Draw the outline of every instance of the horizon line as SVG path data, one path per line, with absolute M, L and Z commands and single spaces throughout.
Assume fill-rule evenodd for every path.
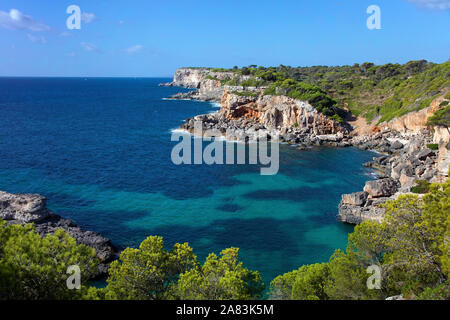
M 173 74 L 172 76 L 25 76 L 21 75 L 17 76 L 18 75 L 12 76 L 4 75 L 0 75 L 0 78 L 140 78 L 144 79 L 155 78 L 173 78 Z

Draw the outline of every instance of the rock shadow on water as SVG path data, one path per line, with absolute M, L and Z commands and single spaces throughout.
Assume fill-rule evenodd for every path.
M 285 230 L 286 226 L 296 225 L 303 222 L 299 219 L 294 219 L 282 220 L 267 218 L 248 219 L 232 218 L 234 219 L 217 220 L 206 226 L 196 226 L 176 225 L 154 228 L 156 229 L 139 230 L 133 229 L 134 235 L 141 234 L 143 240 L 146 236 L 153 235 L 162 236 L 165 240 L 166 245 L 169 247 L 176 243 L 188 242 L 192 244 L 195 252 L 202 251 L 213 252 L 217 253 L 226 248 L 233 247 L 237 247 L 243 250 L 252 250 L 267 253 L 277 253 L 282 252 L 286 258 L 307 254 L 306 252 L 322 251 L 324 250 L 329 251 L 334 249 L 329 246 L 311 242 L 310 239 L 306 239 L 304 234 L 300 232 L 296 234 L 294 240 Z M 208 244 L 201 243 L 206 240 Z
M 307 234 L 300 231 L 294 235 L 285 231 L 287 226 L 295 226 L 301 223 L 300 219 L 276 220 L 278 219 L 257 218 L 259 219 L 236 219 L 218 220 L 209 225 L 200 227 L 181 225 L 168 226 L 138 232 L 147 235 L 151 234 L 163 237 L 167 248 L 171 248 L 174 244 L 188 242 L 201 262 L 211 253 L 219 254 L 222 250 L 232 247 L 238 247 L 241 253 L 240 258 L 246 267 L 260 271 L 265 281 L 269 281 L 278 275 L 297 269 L 305 264 L 327 261 L 336 248 L 331 244 L 316 243 L 314 239 L 307 238 Z M 267 261 L 267 259 L 274 259 L 273 264 L 269 267 L 262 266 L 261 261 Z M 315 257 L 312 262 L 311 257 Z
M 231 213 L 234 213 L 244 209 L 245 208 L 236 204 L 231 204 L 228 203 L 221 205 L 215 208 L 218 210 Z
M 259 190 L 250 192 L 243 195 L 244 197 L 255 200 L 284 200 L 298 202 L 304 202 L 310 200 L 311 198 L 324 197 L 329 197 L 330 191 L 325 188 L 301 187 L 299 188 L 283 190 Z
M 331 212 L 327 210 L 322 211 L 318 214 L 316 214 L 308 216 L 308 221 L 312 226 L 314 228 L 318 228 L 330 225 L 335 225 L 338 223 L 337 216 L 337 209 L 336 207 L 336 212 Z
M 115 246 L 121 249 L 125 249 L 127 247 L 138 247 L 141 242 L 146 238 L 154 234 L 148 231 L 132 229 L 124 226 L 123 222 L 136 219 L 137 220 L 147 217 L 152 214 L 147 211 L 129 211 L 118 214 L 111 215 L 111 212 L 107 210 L 95 210 L 91 209 L 87 210 L 83 208 L 69 210 L 65 209 L 53 211 L 57 214 L 72 220 L 85 230 L 91 230 L 99 233 L 112 241 Z
M 251 183 L 247 181 L 243 181 L 236 178 L 240 168 L 238 168 L 227 166 L 222 166 L 225 170 L 217 170 L 217 168 L 213 166 L 205 166 L 201 167 L 189 166 L 178 167 L 177 175 L 169 178 L 173 184 L 177 186 L 176 188 L 172 187 L 168 189 L 164 186 L 159 187 L 152 186 L 151 192 L 159 192 L 168 198 L 175 200 L 180 200 L 197 199 L 211 197 L 214 193 L 216 189 L 229 187 L 229 188 L 240 185 L 250 185 Z
M 90 207 L 94 205 L 96 201 L 69 195 L 64 193 L 46 192 L 42 194 L 47 199 L 47 203 L 50 209 L 52 205 L 56 206 L 60 206 L 69 208 L 84 207 Z
M 289 238 L 282 229 L 282 225 L 287 222 L 269 218 L 247 219 L 234 218 L 232 219 L 223 219 L 217 220 L 210 224 L 205 226 L 197 226 L 175 225 L 160 227 L 154 229 L 140 230 L 132 229 L 137 233 L 162 236 L 165 240 L 166 244 L 170 246 L 178 242 L 184 242 L 195 243 L 205 239 L 209 241 L 212 248 L 220 248 L 220 250 L 233 246 L 245 249 L 253 249 L 267 251 L 291 250 L 296 247 L 296 243 Z M 268 232 L 277 240 L 269 242 Z M 294 250 L 291 254 L 299 253 Z

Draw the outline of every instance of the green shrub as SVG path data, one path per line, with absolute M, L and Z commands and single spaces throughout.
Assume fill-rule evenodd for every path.
M 436 111 L 433 116 L 429 117 L 427 121 L 427 125 L 436 126 L 440 126 L 449 127 L 450 125 L 450 105 L 447 105 L 447 106 L 443 108 Z
M 449 300 L 450 298 L 450 280 L 447 280 L 446 282 L 439 286 L 434 288 L 428 288 L 423 291 L 422 294 L 419 295 L 418 300 Z
M 294 79 L 286 79 L 282 81 L 275 81 L 272 85 L 265 89 L 264 94 L 267 95 L 285 95 L 294 99 L 307 101 L 321 113 L 340 122 L 342 121 L 342 115 L 344 115 L 345 111 L 337 106 L 335 100 L 325 93 L 326 92 L 314 85 L 303 82 L 292 80 Z
M 220 80 L 216 77 L 214 77 L 210 75 L 209 75 L 204 78 L 206 79 L 218 81 Z
M 427 144 L 427 148 L 432 149 L 430 150 L 434 150 L 434 151 L 439 149 L 439 145 L 437 144 Z
M 413 193 L 420 194 L 424 194 L 429 192 L 430 190 L 430 184 L 428 181 L 424 180 L 417 180 L 415 181 L 416 185 L 411 188 L 411 192 Z
M 7 225 L 0 219 L 0 300 L 60 300 L 81 299 L 87 292 L 88 288 L 84 285 L 78 290 L 70 290 L 66 284 L 71 272 L 67 273 L 68 268 L 75 265 L 79 267 L 81 272 L 81 283 L 85 285 L 98 271 L 98 259 L 93 248 L 82 245 L 77 245 L 75 239 L 62 229 L 57 229 L 53 235 L 42 236 L 35 231 L 33 225 L 29 224 L 24 226 L 18 225 Z
M 448 91 L 444 97 L 445 99 L 450 100 L 450 90 L 449 93 Z
M 248 91 L 233 91 L 232 93 L 239 96 L 243 96 L 256 97 L 258 96 L 258 93 L 256 93 Z

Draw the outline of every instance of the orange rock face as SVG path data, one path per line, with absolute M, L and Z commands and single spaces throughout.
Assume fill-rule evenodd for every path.
M 436 99 L 431 103 L 429 107 L 415 112 L 411 112 L 405 115 L 392 120 L 387 123 L 382 125 L 401 133 L 417 133 L 428 126 L 426 125 L 428 118 L 432 116 L 439 108 L 440 103 L 443 101 L 443 97 L 441 97 Z
M 271 96 L 267 95 L 251 96 L 243 96 L 235 94 L 230 91 L 225 89 L 222 97 L 221 104 L 220 114 L 231 120 L 243 118 L 251 118 L 268 128 L 273 129 L 278 129 L 294 127 L 301 129 L 307 129 L 318 135 L 344 133 L 346 129 L 338 123 L 321 114 L 307 102 L 293 99 L 285 96 Z

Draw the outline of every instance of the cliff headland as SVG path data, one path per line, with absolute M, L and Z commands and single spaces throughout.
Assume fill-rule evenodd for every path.
M 178 86 L 197 90 L 173 95 L 171 99 L 188 99 L 217 102 L 221 107 L 218 113 L 200 115 L 187 119 L 180 128 L 193 133 L 195 121 L 201 121 L 204 129 L 217 129 L 224 135 L 231 131 L 243 130 L 247 135 L 262 130 L 275 131 L 283 142 L 295 145 L 302 150 L 321 145 L 336 147 L 355 147 L 379 152 L 379 156 L 364 165 L 377 171 L 379 179 L 367 182 L 363 191 L 344 195 L 339 206 L 338 220 L 352 224 L 358 224 L 365 220 L 382 221 L 385 210 L 382 204 L 405 193 L 425 193 L 430 183 L 444 181 L 448 177 L 450 157 L 449 107 L 450 95 L 450 62 L 437 65 L 422 60 L 410 62 L 404 65 L 392 65 L 376 66 L 369 63 L 355 66 L 294 68 L 284 66 L 269 68 L 251 66 L 240 69 L 181 68 L 176 71 L 172 82 L 160 85 L 167 86 Z M 239 139 L 239 135 L 233 135 L 232 139 Z

